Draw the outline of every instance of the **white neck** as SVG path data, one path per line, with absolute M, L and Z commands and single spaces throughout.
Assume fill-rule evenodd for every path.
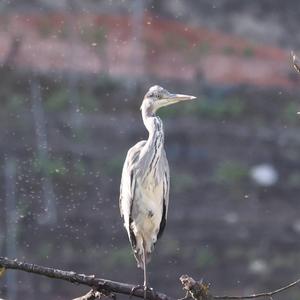
M 143 108 L 142 111 L 142 116 L 144 124 L 149 133 L 149 134 L 148 142 L 154 142 L 157 137 L 160 136 L 162 139 L 162 143 L 163 145 L 164 135 L 163 128 L 163 124 L 160 118 L 153 113 L 148 113 L 150 112 Z
M 143 121 L 149 133 L 149 136 L 147 141 L 143 148 L 143 159 L 142 159 L 144 166 L 142 169 L 143 170 L 143 175 L 144 179 L 147 178 L 149 174 L 159 174 L 156 172 L 159 161 L 162 156 L 162 154 L 164 143 L 164 138 L 163 125 L 161 119 L 152 112 L 152 111 L 144 109 L 142 106 L 142 113 Z

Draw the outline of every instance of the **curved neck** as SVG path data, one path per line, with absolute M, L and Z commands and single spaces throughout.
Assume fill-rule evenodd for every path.
M 163 125 L 161 119 L 153 113 L 146 113 L 148 112 L 142 108 L 142 113 L 143 121 L 149 133 L 148 139 L 143 149 L 143 159 L 142 159 L 144 166 L 141 170 L 144 170 L 142 175 L 144 179 L 148 177 L 149 174 L 153 174 L 155 179 L 159 180 L 157 176 L 160 172 L 156 172 L 158 164 L 162 155 L 163 148 L 164 142 L 164 138 Z
M 159 137 L 163 145 L 164 138 L 163 125 L 163 124 L 160 118 L 153 113 L 150 113 L 146 110 L 142 109 L 142 116 L 144 124 L 147 129 L 149 133 L 148 143 L 149 142 L 153 142 Z

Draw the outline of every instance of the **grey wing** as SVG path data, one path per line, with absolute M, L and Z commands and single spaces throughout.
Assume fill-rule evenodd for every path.
M 135 185 L 135 174 L 134 176 L 136 164 L 138 162 L 141 150 L 147 141 L 141 141 L 131 148 L 129 150 L 126 157 L 123 168 L 120 189 L 120 197 L 119 201 L 120 213 L 123 219 L 125 227 L 129 234 L 129 229 L 132 204 L 134 199 Z
M 163 172 L 163 210 L 162 217 L 158 234 L 158 238 L 160 238 L 162 235 L 166 225 L 167 215 L 168 211 L 169 199 L 170 179 L 169 167 L 165 151 L 163 151 L 163 157 L 162 155 L 163 162 L 162 160 Z

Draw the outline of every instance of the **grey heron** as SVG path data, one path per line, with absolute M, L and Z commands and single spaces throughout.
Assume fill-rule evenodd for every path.
M 145 126 L 149 133 L 148 140 L 139 141 L 136 145 L 129 149 L 123 168 L 120 189 L 120 211 L 138 267 L 144 269 L 144 298 L 146 298 L 147 286 L 147 277 L 146 266 L 150 259 L 151 253 L 158 238 L 160 238 L 166 225 L 169 199 L 169 168 L 164 146 L 164 137 L 163 124 L 160 118 L 155 114 L 158 109 L 162 107 L 182 101 L 195 99 L 196 97 L 188 95 L 176 94 L 172 94 L 165 89 L 157 85 L 151 87 L 144 97 L 141 107 L 142 118 Z

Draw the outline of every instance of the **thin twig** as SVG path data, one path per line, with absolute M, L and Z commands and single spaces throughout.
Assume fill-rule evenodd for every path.
M 280 293 L 297 285 L 300 283 L 300 278 L 295 281 L 291 283 L 276 290 L 268 292 L 256 294 L 251 295 L 247 296 L 214 296 L 215 299 L 252 299 L 266 297 L 272 298 L 273 295 Z

